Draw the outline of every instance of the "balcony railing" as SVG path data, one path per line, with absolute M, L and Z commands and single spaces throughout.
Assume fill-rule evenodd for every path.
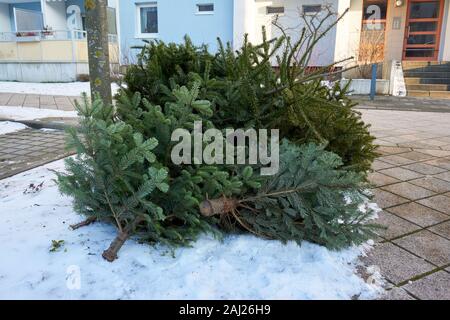
M 0 32 L 0 42 L 30 42 L 48 40 L 46 41 L 81 40 L 86 40 L 86 31 L 80 30 L 28 30 L 30 31 L 6 32 Z M 108 41 L 111 43 L 117 43 L 117 35 L 109 34 L 108 37 Z

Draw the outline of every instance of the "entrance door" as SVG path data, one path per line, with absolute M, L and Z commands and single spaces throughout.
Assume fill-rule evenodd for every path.
M 404 60 L 415 60 L 436 61 L 438 57 L 440 41 L 440 36 L 442 21 L 444 0 L 409 0 L 408 5 L 406 25 L 403 55 Z

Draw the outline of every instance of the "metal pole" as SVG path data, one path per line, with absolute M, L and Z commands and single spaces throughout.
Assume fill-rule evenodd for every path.
M 370 100 L 374 100 L 376 92 L 376 88 L 377 70 L 377 64 L 373 63 L 375 64 L 372 64 L 371 84 L 370 89 Z

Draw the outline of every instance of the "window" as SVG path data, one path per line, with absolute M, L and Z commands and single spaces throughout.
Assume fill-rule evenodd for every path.
M 156 35 L 158 32 L 158 14 L 157 7 L 156 3 L 154 4 L 143 4 L 137 6 L 137 13 L 138 17 L 137 22 L 137 37 L 147 37 Z
M 283 14 L 285 10 L 286 9 L 282 6 L 279 7 L 267 6 L 267 14 Z
M 197 13 L 200 14 L 210 14 L 214 13 L 214 4 L 197 4 Z
M 306 15 L 315 15 L 321 12 L 322 8 L 322 6 L 320 5 L 304 5 L 302 6 L 303 14 Z
M 116 10 L 115 8 L 107 7 L 107 14 L 108 34 L 117 34 L 116 17 Z
M 387 0 L 364 0 L 363 3 L 363 27 L 362 25 L 363 30 L 385 30 L 386 20 L 387 4 Z
M 384 44 L 385 40 L 386 18 L 387 4 L 387 0 L 363 0 L 362 25 L 360 37 L 360 42 L 358 52 L 358 59 L 361 64 L 366 64 L 366 65 L 383 61 L 385 48 Z

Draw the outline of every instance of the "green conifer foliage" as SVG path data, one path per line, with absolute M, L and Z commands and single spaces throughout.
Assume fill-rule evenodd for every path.
M 152 42 L 143 47 L 138 65 L 131 67 L 125 78 L 126 88 L 118 94 L 131 96 L 137 91 L 152 104 L 159 105 L 175 101 L 172 90 L 181 86 L 191 87 L 196 83 L 200 83 L 199 98 L 210 101 L 213 112 L 211 120 L 215 127 L 220 129 L 228 127 L 242 128 L 281 129 L 281 137 L 297 143 L 313 142 L 326 145 L 327 150 L 335 152 L 342 158 L 344 165 L 360 172 L 368 171 L 376 155 L 373 143 L 374 139 L 370 134 L 359 113 L 354 110 L 355 104 L 348 98 L 348 86 L 340 88 L 337 82 L 331 89 L 322 81 L 333 65 L 311 71 L 307 66 L 308 56 L 315 45 L 315 41 L 303 49 L 305 58 L 296 54 L 302 44 L 302 40 L 292 43 L 290 38 L 283 36 L 277 39 L 268 40 L 263 29 L 263 44 L 254 45 L 245 40 L 241 49 L 237 51 L 219 41 L 219 49 L 216 55 L 210 55 L 205 47 L 194 47 L 188 37 L 181 45 Z M 275 70 L 271 63 L 278 60 L 278 66 Z
M 248 231 L 260 237 L 285 241 L 293 240 L 299 243 L 305 240 L 323 245 L 331 249 L 339 249 L 353 245 L 357 245 L 375 236 L 379 226 L 372 223 L 374 211 L 365 204 L 369 197 L 365 192 L 364 178 L 362 174 L 342 169 L 342 161 L 336 154 L 326 151 L 321 147 L 311 143 L 300 146 L 285 141 L 281 147 L 280 170 L 275 176 L 266 180 L 255 195 L 248 194 L 240 198 L 222 198 L 204 201 L 200 207 L 203 215 L 208 216 L 219 215 L 223 224 L 228 228 L 236 228 Z

